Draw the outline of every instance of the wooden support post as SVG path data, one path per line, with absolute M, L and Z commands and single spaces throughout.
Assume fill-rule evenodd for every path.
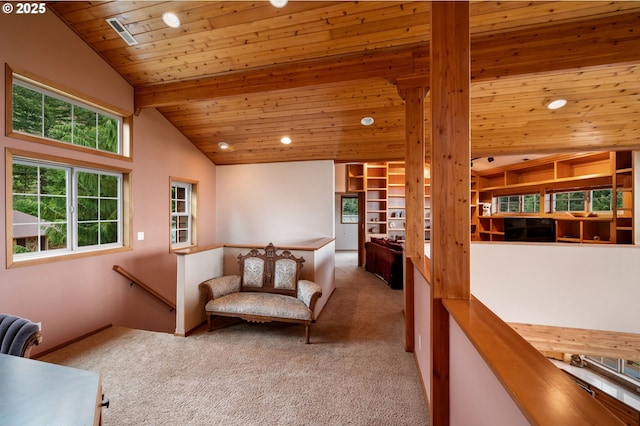
M 441 300 L 448 298 L 467 300 L 470 296 L 470 81 L 470 56 L 469 3 L 460 1 L 433 2 L 431 12 L 431 184 L 432 206 L 431 255 L 432 317 L 432 385 L 431 394 L 432 424 L 439 426 L 449 425 L 449 316 Z
M 414 352 L 414 301 L 413 262 L 423 268 L 425 263 L 425 208 L 425 151 L 425 97 L 428 90 L 429 79 L 428 74 L 428 59 L 425 54 L 426 49 L 416 48 L 413 52 L 414 69 L 413 73 L 395 78 L 392 82 L 396 85 L 399 94 L 405 101 L 405 118 L 406 126 L 405 153 L 405 259 L 404 299 L 405 313 L 405 351 Z
M 424 262 L 424 248 L 425 232 L 424 219 L 425 191 L 424 184 L 425 178 L 424 174 L 425 164 L 425 134 L 424 123 L 425 111 L 424 107 L 425 87 L 412 87 L 404 90 L 406 125 L 405 183 L 406 191 L 405 197 L 406 217 L 406 236 L 405 251 L 407 256 L 415 259 L 421 266 Z
M 424 213 L 425 201 L 424 173 L 425 167 L 425 130 L 424 123 L 425 111 L 424 100 L 427 89 L 422 84 L 410 87 L 399 88 L 399 92 L 405 100 L 406 134 L 405 169 L 405 207 L 406 211 L 405 232 L 405 257 L 414 261 L 419 265 L 424 265 L 425 259 L 425 253 L 424 249 L 425 239 Z M 404 295 L 405 299 L 405 350 L 411 353 L 414 349 L 414 292 L 412 274 L 407 273 L 410 267 L 413 273 L 411 262 L 407 261 L 405 267 Z

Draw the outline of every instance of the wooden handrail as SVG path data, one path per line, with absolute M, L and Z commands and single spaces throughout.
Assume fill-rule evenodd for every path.
M 506 391 L 513 399 L 527 420 L 536 425 L 587 425 L 623 425 L 621 421 L 576 385 L 574 381 L 555 366 L 495 314 L 473 296 L 471 300 L 453 299 L 444 299 L 443 304 L 477 351 L 491 369 Z
M 132 287 L 135 284 L 145 291 L 170 308 L 170 311 L 175 311 L 176 305 L 149 286 L 133 275 L 120 266 L 115 264 L 112 269 L 129 280 Z

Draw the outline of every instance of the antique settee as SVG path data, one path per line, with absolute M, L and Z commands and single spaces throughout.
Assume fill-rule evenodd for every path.
M 297 258 L 286 250 L 278 254 L 275 246 L 271 243 L 261 252 L 255 248 L 247 254 L 238 256 L 241 275 L 230 275 L 209 279 L 200 284 L 200 289 L 207 293 L 207 301 L 205 307 L 209 330 L 212 330 L 212 321 L 215 316 L 237 317 L 247 321 L 256 322 L 276 321 L 298 323 L 305 325 L 306 343 L 310 343 L 310 328 L 314 318 L 314 307 L 322 293 L 321 286 L 311 281 L 298 279 L 305 259 L 301 257 Z
M 385 239 L 372 237 L 371 240 L 365 243 L 365 250 L 366 254 L 365 261 L 365 269 L 379 276 L 393 289 L 403 289 L 403 249 L 401 245 L 395 242 Z

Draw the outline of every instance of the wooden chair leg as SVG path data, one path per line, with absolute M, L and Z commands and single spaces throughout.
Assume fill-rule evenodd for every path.
M 306 324 L 305 327 L 306 342 L 304 343 L 309 344 L 310 342 L 310 325 L 308 324 Z

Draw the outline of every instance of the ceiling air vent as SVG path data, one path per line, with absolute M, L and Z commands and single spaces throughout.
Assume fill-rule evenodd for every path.
M 117 18 L 109 18 L 105 20 L 109 23 L 109 24 L 120 36 L 129 46 L 137 45 L 139 43 L 135 39 L 119 21 Z

